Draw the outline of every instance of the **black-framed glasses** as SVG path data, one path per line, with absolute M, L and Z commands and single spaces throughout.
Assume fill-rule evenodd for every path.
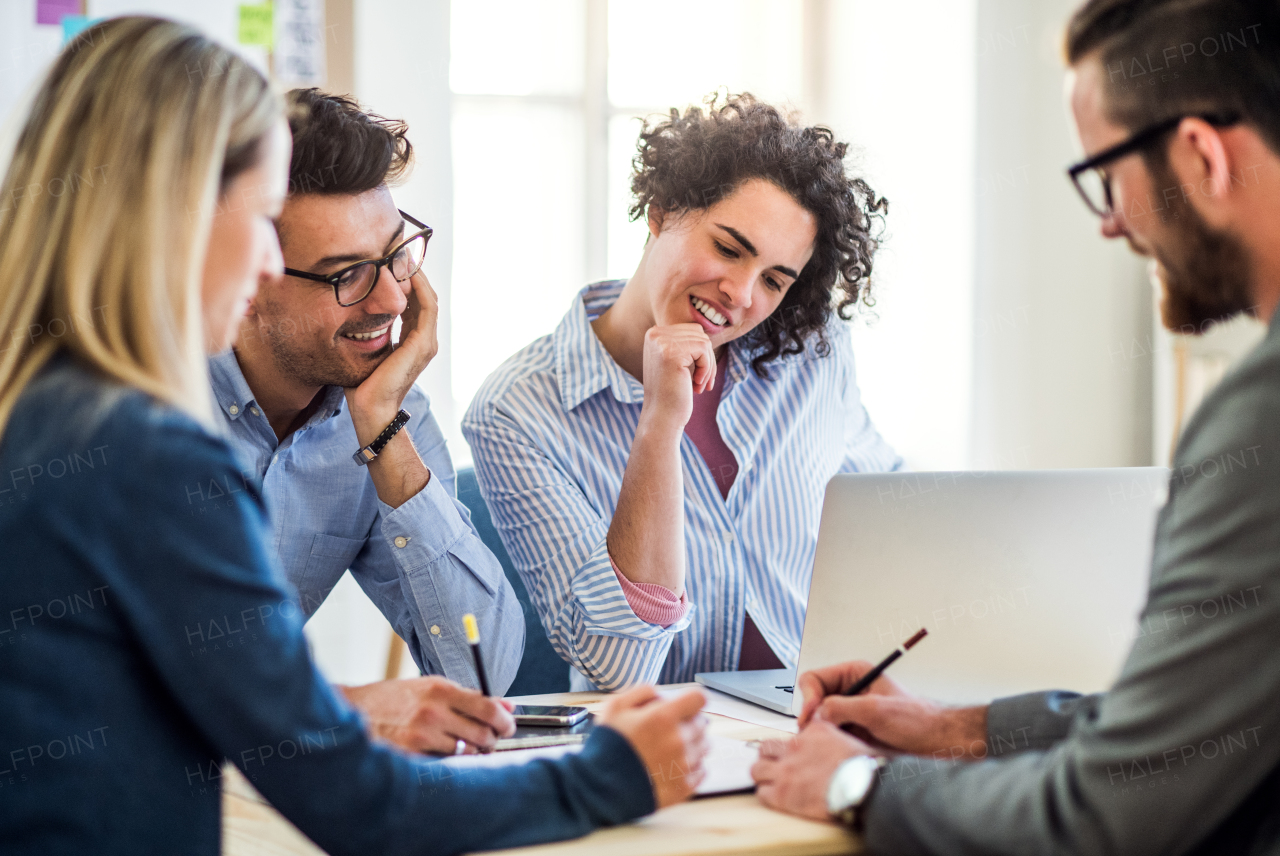
M 387 267 L 397 282 L 403 282 L 416 274 L 421 267 L 429 240 L 433 233 L 433 229 L 401 210 L 400 214 L 406 222 L 418 228 L 416 232 L 408 236 L 387 256 L 379 260 L 370 260 L 354 263 L 332 274 L 324 275 L 288 268 L 284 269 L 284 274 L 330 285 L 340 306 L 348 307 L 356 304 L 367 298 L 375 286 L 382 268 Z
M 1108 164 L 1120 158 L 1144 149 L 1178 127 L 1183 120 L 1190 117 L 1198 118 L 1216 127 L 1226 127 L 1240 122 L 1240 117 L 1230 114 L 1186 114 L 1172 117 L 1144 128 L 1123 141 L 1095 155 L 1072 166 L 1066 172 L 1087 206 L 1097 215 L 1104 218 L 1110 216 L 1114 212 L 1110 176 L 1104 168 Z

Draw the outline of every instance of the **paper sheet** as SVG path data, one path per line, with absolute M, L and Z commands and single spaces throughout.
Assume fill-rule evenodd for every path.
M 746 722 L 796 734 L 799 730 L 797 720 L 793 717 L 779 713 L 704 686 L 698 686 L 706 696 L 707 702 L 704 711 Z M 689 685 L 677 688 L 659 687 L 658 692 L 662 697 L 667 698 L 681 694 L 689 689 Z
M 699 797 L 753 789 L 754 785 L 750 775 L 750 768 L 757 758 L 757 749 L 746 741 L 710 735 L 710 751 L 702 764 L 707 775 L 695 792 Z M 538 758 L 553 759 L 581 751 L 582 745 L 578 744 L 490 753 L 486 755 L 453 756 L 442 759 L 443 764 L 460 768 L 492 768 L 524 763 Z

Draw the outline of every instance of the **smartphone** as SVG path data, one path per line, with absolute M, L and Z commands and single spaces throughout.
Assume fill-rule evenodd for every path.
M 578 706 L 559 706 L 517 705 L 513 713 L 517 725 L 551 726 L 566 727 L 571 726 L 583 720 L 588 714 L 587 708 Z

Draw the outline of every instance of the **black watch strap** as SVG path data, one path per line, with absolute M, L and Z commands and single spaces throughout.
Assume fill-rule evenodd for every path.
M 363 467 L 376 458 L 387 444 L 404 426 L 411 419 L 411 415 L 402 408 L 387 427 L 368 445 L 362 448 L 353 454 L 354 462 Z

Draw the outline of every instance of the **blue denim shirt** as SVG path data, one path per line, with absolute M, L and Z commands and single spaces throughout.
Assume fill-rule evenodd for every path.
M 185 500 L 193 487 L 238 479 L 240 468 L 228 445 L 173 409 L 101 381 L 65 357 L 44 370 L 22 396 L 0 441 L 0 839 L 5 854 L 217 854 L 219 850 L 219 763 L 229 758 L 295 826 L 331 854 L 451 853 L 566 838 L 654 810 L 651 785 L 639 758 L 617 732 L 597 728 L 581 755 L 517 767 L 446 773 L 437 762 L 370 743 L 355 712 L 322 680 L 309 657 L 296 596 L 278 564 L 263 499 L 252 484 L 198 513 Z
M 351 455 L 360 447 L 341 387 L 327 387 L 322 405 L 306 423 L 280 442 L 259 407 L 231 350 L 210 359 L 211 383 L 231 444 L 243 461 L 242 471 L 228 484 L 192 484 L 183 497 L 186 509 L 199 516 L 251 483 L 258 485 L 270 511 L 270 541 L 290 582 L 297 588 L 304 617 L 313 614 L 347 569 L 404 640 L 422 673 L 443 675 L 465 686 L 478 687 L 473 660 L 462 626 L 463 614 L 477 615 L 491 690 L 502 695 L 514 680 L 523 652 L 525 625 L 521 607 L 498 561 L 472 528 L 468 511 L 455 499 L 455 471 L 442 433 L 421 390 L 413 386 L 402 407 L 413 416 L 406 428 L 432 476 L 425 488 L 395 510 L 379 500 L 368 470 L 355 464 Z

